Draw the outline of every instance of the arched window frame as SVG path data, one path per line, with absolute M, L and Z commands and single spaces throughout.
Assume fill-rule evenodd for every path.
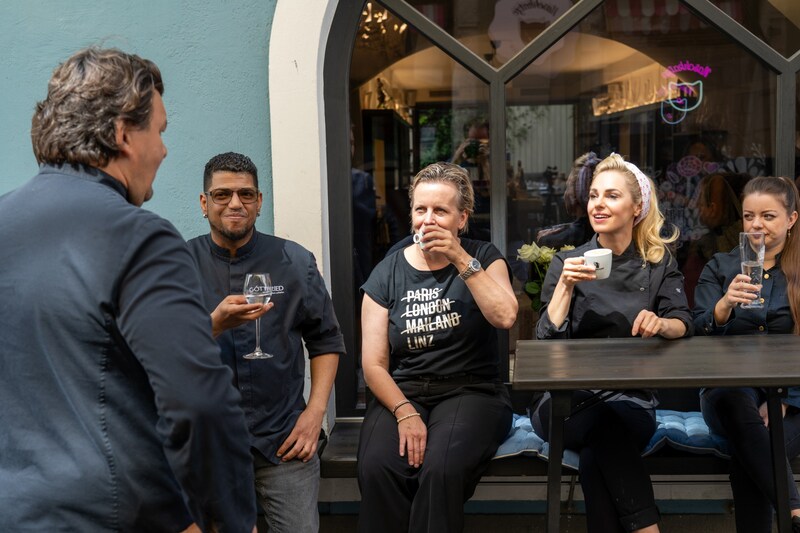
M 331 286 L 336 310 L 345 334 L 349 355 L 341 360 L 336 386 L 336 416 L 355 416 L 361 414 L 356 408 L 355 316 L 353 297 L 355 293 L 352 276 L 352 230 L 350 186 L 348 80 L 352 50 L 360 15 L 365 2 L 319 2 L 325 7 L 309 21 L 309 7 L 287 7 L 290 3 L 278 3 L 273 24 L 270 58 L 270 94 L 275 184 L 285 179 L 297 179 L 297 145 L 292 143 L 303 135 L 293 130 L 291 135 L 285 134 L 289 109 L 296 108 L 297 94 L 284 94 L 286 79 L 296 79 L 302 65 L 321 75 L 314 81 L 322 83 L 321 105 L 313 128 L 304 132 L 304 149 L 317 134 L 320 141 L 320 152 L 312 155 L 305 171 L 313 172 L 314 161 L 319 161 L 318 183 L 315 176 L 301 175 L 301 182 L 313 187 L 304 196 L 319 192 L 321 220 L 317 230 L 307 219 L 308 209 L 303 209 L 297 193 L 297 181 L 286 189 L 274 187 L 276 234 L 317 245 L 310 248 L 322 256 L 322 267 Z M 492 144 L 505 145 L 505 85 L 604 1 L 600 0 L 582 0 L 545 30 L 514 58 L 497 70 L 492 68 L 403 0 L 384 0 L 382 4 L 414 27 L 456 61 L 490 86 L 490 128 Z M 800 70 L 800 51 L 786 59 L 707 0 L 680 0 L 684 5 L 711 25 L 739 43 L 777 75 L 775 172 L 785 176 L 794 172 L 797 75 Z M 501 249 L 505 247 L 506 192 L 498 179 L 492 190 L 492 239 Z M 319 41 L 312 34 L 304 36 L 319 46 L 308 62 L 292 65 L 290 57 L 297 54 L 297 39 L 292 39 L 297 27 L 320 28 Z M 491 159 L 491 173 L 502 176 L 505 163 L 499 154 Z M 322 59 L 314 65 L 313 58 Z

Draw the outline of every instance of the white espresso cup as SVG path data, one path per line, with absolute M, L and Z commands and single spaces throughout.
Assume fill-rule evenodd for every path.
M 586 251 L 583 255 L 584 264 L 595 266 L 595 274 L 597 279 L 606 279 L 610 274 L 612 262 L 612 252 L 610 249 L 600 248 Z

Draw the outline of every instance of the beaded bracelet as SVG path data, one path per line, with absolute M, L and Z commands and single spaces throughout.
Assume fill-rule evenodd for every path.
M 397 422 L 398 424 L 403 421 L 412 417 L 420 416 L 422 415 L 418 412 L 414 412 L 414 413 L 409 414 L 397 419 Z
M 408 399 L 404 399 L 396 404 L 392 410 L 392 414 L 395 415 L 396 411 L 402 406 L 406 404 L 409 404 L 410 402 Z

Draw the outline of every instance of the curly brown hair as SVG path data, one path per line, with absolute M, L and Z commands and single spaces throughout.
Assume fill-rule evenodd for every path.
M 154 90 L 163 95 L 164 89 L 160 71 L 152 61 L 111 48 L 90 47 L 77 52 L 55 69 L 48 85 L 47 97 L 36 105 L 32 121 L 31 137 L 35 156 L 39 163 L 60 164 L 81 164 L 103 167 L 120 154 L 116 139 L 116 125 L 119 120 L 136 129 L 147 128 L 150 120 Z

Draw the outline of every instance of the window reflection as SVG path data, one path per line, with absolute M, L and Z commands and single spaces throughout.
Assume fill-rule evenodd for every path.
M 788 58 L 800 49 L 800 9 L 796 0 L 711 0 L 714 5 L 784 56 Z
M 795 182 L 800 188 L 800 92 L 797 92 L 796 103 L 795 130 L 795 161 L 794 172 Z M 800 87 L 800 72 L 796 77 L 797 86 Z
M 497 67 L 503 65 L 569 9 L 574 4 L 574 0 L 557 0 L 535 1 L 505 0 L 492 1 L 480 0 L 412 0 L 408 2 L 429 19 L 449 33 L 468 49 L 491 65 Z
M 508 193 L 508 254 L 516 277 L 515 286 L 521 295 L 517 337 L 530 338 L 534 317 L 523 289 L 530 276 L 528 263 L 515 260 L 513 251 L 533 240 L 549 246 L 580 245 L 587 239 L 581 228 L 582 212 L 567 208 L 564 191 L 575 192 L 568 186 L 570 171 L 577 156 L 592 151 L 602 158 L 616 151 L 638 165 L 655 180 L 661 207 L 669 223 L 680 228 L 681 236 L 673 251 L 685 275 L 690 300 L 701 268 L 714 252 L 730 249 L 734 243 L 726 237 L 740 227 L 740 219 L 727 208 L 736 203 L 736 194 L 749 177 L 773 173 L 775 75 L 733 41 L 675 2 L 627 2 L 608 0 L 506 86 L 508 157 L 515 168 L 514 194 Z M 512 126 L 522 109 L 535 114 L 536 119 L 516 127 Z
M 491 145 L 489 87 L 379 2 L 367 2 L 353 52 L 350 76 L 350 118 L 353 125 L 353 190 L 370 197 L 360 219 L 355 211 L 363 202 L 354 197 L 356 287 L 397 240 L 408 234 L 408 181 L 419 168 L 438 160 L 456 161 L 471 174 L 478 198 L 472 237 L 490 239 L 491 224 L 506 224 L 506 249 L 520 303 L 520 315 L 510 340 L 531 337 L 535 315 L 523 287 L 529 276 L 528 265 L 516 258 L 516 249 L 535 240 L 552 247 L 582 244 L 590 234 L 573 168 L 576 158 L 591 151 L 601 159 L 613 151 L 626 156 L 653 178 L 666 220 L 682 233 L 672 251 L 685 275 L 689 299 L 701 268 L 712 254 L 730 247 L 740 224 L 735 198 L 751 176 L 774 174 L 776 77 L 753 54 L 691 12 L 678 0 L 608 0 L 505 85 L 505 147 Z M 468 50 L 499 69 L 574 3 L 563 0 L 520 4 L 553 4 L 556 16 L 526 19 L 521 15 L 503 27 L 497 21 L 508 1 L 412 0 L 410 4 L 457 39 Z M 784 55 L 798 51 L 796 11 L 783 9 L 789 0 L 723 0 L 714 3 L 744 25 L 761 25 L 758 35 Z M 503 179 L 507 217 L 503 220 L 489 209 L 493 181 Z M 506 168 L 503 176 L 492 176 L 491 168 Z
M 469 237 L 490 240 L 490 163 L 488 87 L 414 29 L 393 15 L 379 2 L 370 2 L 363 14 L 353 53 L 350 77 L 352 140 L 353 241 L 354 284 L 357 289 L 391 248 L 410 233 L 409 182 L 418 169 L 437 161 L 456 161 L 469 171 L 476 193 L 475 212 L 469 226 Z M 365 400 L 363 382 L 360 378 L 359 399 L 362 408 Z M 360 294 L 353 295 L 360 317 Z M 356 331 L 356 345 L 360 344 L 360 332 Z

